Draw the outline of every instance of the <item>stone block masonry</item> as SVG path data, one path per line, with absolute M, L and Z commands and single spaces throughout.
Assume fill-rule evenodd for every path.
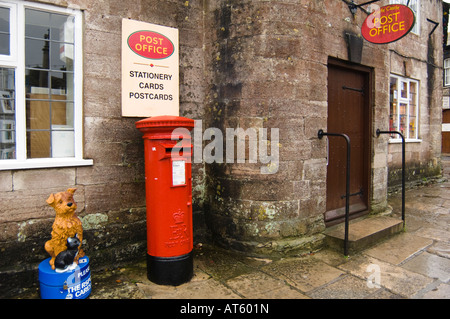
M 353 17 L 344 1 L 330 0 L 304 1 L 215 0 L 195 1 L 164 0 L 132 1 L 47 0 L 37 2 L 83 10 L 83 92 L 84 158 L 93 160 L 94 165 L 89 167 L 0 171 L 0 297 L 37 282 L 37 264 L 46 257 L 43 245 L 50 235 L 53 213 L 45 202 L 50 193 L 76 186 L 75 200 L 78 204 L 78 214 L 86 228 L 83 245 L 91 260 L 91 268 L 111 266 L 145 255 L 145 196 L 144 149 L 141 134 L 133 125 L 139 118 L 121 118 L 121 81 L 120 54 L 121 20 L 127 18 L 178 28 L 180 43 L 180 115 L 202 121 L 202 133 L 208 128 L 254 130 L 266 129 L 268 146 L 272 139 L 271 128 L 279 129 L 277 171 L 273 174 L 261 174 L 261 163 L 251 163 L 246 139 L 245 163 L 193 163 L 194 241 L 210 240 L 251 255 L 297 255 L 319 249 L 323 245 L 324 215 L 326 210 L 327 164 L 327 144 L 317 138 L 317 130 L 327 128 L 328 112 L 328 63 L 330 59 L 354 66 L 348 59 L 347 33 L 358 34 L 366 15 L 360 11 Z M 411 179 L 440 174 L 440 139 L 436 129 L 440 126 L 442 69 L 441 24 L 429 38 L 429 20 L 442 21 L 441 0 L 421 1 L 420 34 L 410 34 L 397 42 L 382 46 L 364 42 L 361 65 L 373 71 L 370 111 L 371 127 L 368 204 L 370 213 L 378 213 L 387 209 L 387 188 L 395 184 L 396 169 L 400 166 L 399 145 L 388 141 L 387 137 L 375 138 L 375 130 L 389 128 L 389 74 L 419 80 L 419 140 L 407 145 L 407 164 L 411 163 Z M 203 150 L 210 141 L 202 140 L 199 149 Z
M 243 250 L 254 255 L 301 253 L 314 249 L 321 240 L 321 233 L 324 229 L 323 213 L 326 209 L 326 144 L 317 140 L 318 129 L 327 127 L 328 105 L 327 79 L 329 59 L 348 60 L 347 33 L 358 34 L 365 17 L 363 13 L 352 16 L 346 3 L 338 1 L 229 1 L 216 1 L 210 7 L 211 15 L 204 24 L 214 31 L 206 35 L 206 63 L 210 63 L 212 73 L 210 91 L 206 97 L 204 121 L 207 127 L 217 127 L 224 131 L 227 127 L 254 128 L 279 128 L 279 171 L 269 177 L 261 174 L 250 164 L 238 166 L 226 163 L 206 165 L 205 170 L 207 176 L 205 218 L 214 238 L 225 246 Z M 389 122 L 389 77 L 391 73 L 422 80 L 420 121 L 423 143 L 409 144 L 407 150 L 409 158 L 416 152 L 428 160 L 428 167 L 419 171 L 432 175 L 440 174 L 439 159 L 431 154 L 438 154 L 439 143 L 428 132 L 438 112 L 428 112 L 439 107 L 432 102 L 440 97 L 440 91 L 430 89 L 430 78 L 440 77 L 439 65 L 430 68 L 428 53 L 433 57 L 439 56 L 441 48 L 435 44 L 440 35 L 428 38 L 425 17 L 439 21 L 441 12 L 437 0 L 421 9 L 420 22 L 423 29 L 418 36 L 414 35 L 383 47 L 364 42 L 361 64 L 373 69 L 374 84 L 369 113 L 373 130 L 386 127 Z M 387 184 L 395 181 L 395 167 L 399 165 L 400 158 L 389 158 L 389 151 L 395 151 L 395 145 L 388 145 L 387 139 L 376 139 L 373 131 L 370 135 L 370 175 L 369 213 L 378 213 L 387 210 Z
M 92 159 L 94 163 L 92 167 L 0 171 L 0 298 L 20 289 L 37 283 L 37 265 L 47 257 L 43 245 L 49 239 L 54 216 L 51 208 L 45 202 L 50 193 L 62 191 L 70 187 L 78 188 L 74 196 L 78 206 L 77 213 L 85 227 L 83 246 L 90 258 L 92 269 L 112 266 L 145 255 L 146 245 L 146 226 L 144 162 L 144 150 L 141 133 L 133 125 L 139 118 L 121 118 L 121 70 L 120 66 L 121 20 L 127 18 L 178 28 L 180 32 L 180 115 L 198 119 L 202 117 L 206 84 L 203 78 L 205 71 L 202 53 L 203 41 L 203 21 L 204 10 L 202 2 L 166 0 L 124 2 L 113 0 L 96 2 L 81 0 L 68 1 L 53 0 L 37 2 L 83 10 L 83 72 L 84 158 Z M 194 176 L 194 206 L 197 213 L 201 208 L 203 185 L 203 164 L 195 164 L 193 168 Z

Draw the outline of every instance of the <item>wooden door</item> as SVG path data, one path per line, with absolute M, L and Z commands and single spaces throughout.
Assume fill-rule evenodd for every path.
M 329 64 L 328 69 L 328 115 L 327 132 L 332 133 L 348 134 L 351 143 L 350 174 L 350 194 L 354 194 L 350 198 L 350 214 L 358 216 L 367 211 L 368 206 L 369 182 L 370 117 L 369 106 L 370 99 L 369 95 L 370 89 L 370 73 L 355 69 Z M 328 137 L 327 180 L 327 197 L 325 221 L 328 225 L 343 221 L 345 213 L 346 167 L 347 145 L 343 137 Z

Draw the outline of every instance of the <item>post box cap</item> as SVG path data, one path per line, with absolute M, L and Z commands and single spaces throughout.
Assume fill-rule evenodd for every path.
M 154 117 L 150 117 L 139 121 L 135 123 L 137 129 L 160 128 L 168 128 L 173 129 L 181 127 L 187 128 L 189 129 L 194 127 L 194 120 L 192 119 L 176 116 L 156 116 Z

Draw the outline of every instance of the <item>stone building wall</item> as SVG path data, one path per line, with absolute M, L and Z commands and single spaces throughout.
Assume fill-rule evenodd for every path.
M 76 187 L 75 199 L 85 231 L 84 246 L 94 269 L 146 255 L 144 153 L 141 135 L 134 124 L 139 118 L 121 118 L 121 18 L 128 18 L 178 28 L 180 44 L 180 115 L 197 120 L 202 126 L 194 134 L 196 145 L 193 153 L 204 152 L 213 140 L 202 135 L 208 128 L 256 130 L 257 136 L 240 136 L 235 140 L 247 141 L 246 163 L 193 162 L 194 231 L 196 240 L 204 240 L 210 232 L 214 240 L 228 247 L 259 255 L 297 254 L 318 249 L 322 245 L 326 196 L 326 143 L 317 139 L 317 130 L 327 126 L 327 69 L 329 58 L 348 62 L 347 33 L 358 35 L 366 15 L 361 10 L 353 17 L 344 1 L 334 0 L 241 0 L 176 0 L 130 1 L 48 0 L 39 2 L 83 10 L 84 158 L 93 159 L 94 165 L 86 167 L 0 171 L 0 295 L 15 288 L 37 282 L 37 264 L 47 257 L 42 245 L 49 239 L 54 212 L 45 202 L 50 193 Z M 387 209 L 387 184 L 394 184 L 400 161 L 398 144 L 388 144 L 387 138 L 375 138 L 375 129 L 388 129 L 389 103 L 389 74 L 394 73 L 420 79 L 421 143 L 407 144 L 407 159 L 417 170 L 415 177 L 437 175 L 440 171 L 440 146 L 441 82 L 442 60 L 441 27 L 428 39 L 428 32 L 432 27 L 426 19 L 441 21 L 440 0 L 422 0 L 421 36 L 410 35 L 391 45 L 375 45 L 364 42 L 361 64 L 372 69 L 374 87 L 372 102 L 371 180 L 370 209 L 373 214 Z M 255 140 L 278 151 L 279 163 L 250 163 L 249 144 Z M 260 140 L 259 129 L 266 128 L 269 134 Z M 279 128 L 279 140 L 275 139 L 271 128 Z M 274 174 L 260 174 L 264 167 Z
M 88 0 L 72 1 L 51 0 L 38 2 L 83 10 L 83 74 L 84 158 L 93 160 L 94 166 L 71 168 L 58 168 L 0 171 L 0 295 L 37 282 L 37 265 L 48 256 L 44 249 L 44 243 L 49 239 L 55 211 L 45 203 L 50 193 L 62 191 L 70 187 L 77 187 L 74 197 L 78 206 L 77 213 L 82 221 L 84 229 L 83 247 L 91 259 L 91 268 L 105 267 L 146 254 L 146 223 L 144 164 L 144 148 L 141 133 L 134 127 L 139 118 L 121 118 L 121 22 L 123 17 L 178 28 L 180 40 L 180 115 L 195 118 L 202 118 L 206 84 L 204 80 L 203 45 L 203 1 L 156 0 L 150 1 L 118 1 L 112 0 L 92 1 Z M 202 164 L 193 165 L 195 211 L 199 210 L 198 205 L 203 183 Z
M 206 167 L 208 179 L 208 208 L 205 212 L 208 225 L 215 238 L 224 245 L 258 255 L 299 253 L 313 250 L 321 245 L 326 198 L 326 142 L 317 140 L 317 130 L 327 127 L 327 66 L 330 58 L 348 62 L 347 34 L 359 35 L 361 26 L 367 15 L 360 10 L 353 17 L 344 1 L 229 1 L 220 1 L 213 11 L 216 24 L 210 38 L 212 51 L 208 57 L 212 60 L 214 76 L 205 116 L 211 125 L 222 129 L 239 127 L 245 130 L 252 128 L 279 128 L 279 167 L 275 174 L 263 175 L 260 171 L 261 164 L 239 164 L 217 163 Z M 429 37 L 433 25 L 426 20 L 440 21 L 442 14 L 440 1 L 421 1 L 420 36 L 412 34 L 392 44 L 377 45 L 364 41 L 361 64 L 372 69 L 373 85 L 371 112 L 371 161 L 369 209 L 372 214 L 387 210 L 387 185 L 398 185 L 397 173 L 401 163 L 399 144 L 389 144 L 386 137 L 376 138 L 375 129 L 387 130 L 389 123 L 389 75 L 393 73 L 420 80 L 420 143 L 408 143 L 406 152 L 409 180 L 440 174 L 439 107 L 441 98 L 440 83 L 442 68 L 441 32 L 439 28 Z M 379 1 L 378 6 L 388 5 L 388 1 Z

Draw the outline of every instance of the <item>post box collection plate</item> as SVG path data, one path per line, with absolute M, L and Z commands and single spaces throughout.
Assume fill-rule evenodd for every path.
M 173 186 L 186 185 L 186 181 L 185 174 L 186 176 L 185 167 L 185 161 L 183 160 L 175 160 L 173 161 L 172 162 L 172 184 Z

